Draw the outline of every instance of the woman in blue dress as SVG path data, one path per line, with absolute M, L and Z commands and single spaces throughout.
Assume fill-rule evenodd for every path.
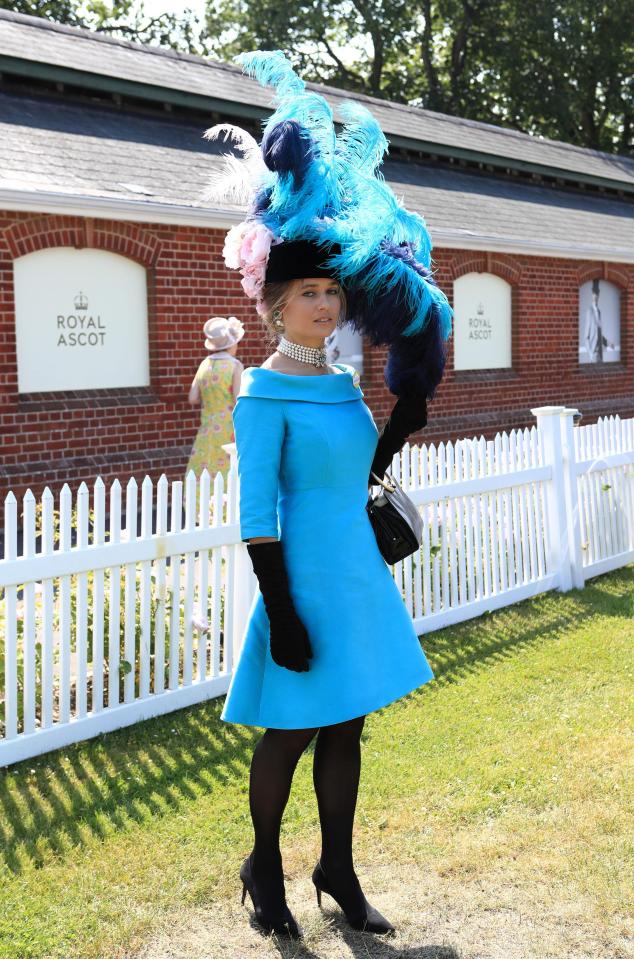
M 226 266 L 241 270 L 244 288 L 278 346 L 260 367 L 245 368 L 233 416 L 238 459 L 240 531 L 259 583 L 221 716 L 222 720 L 265 728 L 251 761 L 249 799 L 254 831 L 253 850 L 241 866 L 242 902 L 249 891 L 260 926 L 296 938 L 303 935 L 287 904 L 279 843 L 281 823 L 297 761 L 314 739 L 313 775 L 321 828 L 321 854 L 312 874 L 319 905 L 324 891 L 335 899 L 353 928 L 378 933 L 392 933 L 395 926 L 366 901 L 354 868 L 352 839 L 361 763 L 360 739 L 366 716 L 430 681 L 434 677 L 393 577 L 379 550 L 366 509 L 372 471 L 381 476 L 409 435 L 427 424 L 426 404 L 442 374 L 446 300 L 434 284 L 428 266 L 414 257 L 426 232 L 408 211 L 394 212 L 391 233 L 385 213 L 380 226 L 383 246 L 371 245 L 365 258 L 358 234 L 368 219 L 361 208 L 371 191 L 364 166 L 363 185 L 342 195 L 337 183 L 350 172 L 341 148 L 325 163 L 325 133 L 317 151 L 316 94 L 301 95 L 300 82 L 280 53 L 242 54 L 255 76 L 278 85 L 281 115 L 270 118 L 261 146 L 233 128 L 257 188 L 248 197 L 250 216 L 228 232 L 224 252 Z M 391 345 L 385 381 L 398 399 L 380 435 L 364 399 L 357 372 L 344 363 L 327 366 L 324 342 L 339 323 L 351 320 L 376 343 Z M 403 243 L 403 222 L 416 237 Z M 363 115 L 365 134 L 377 127 Z M 389 187 L 377 179 L 383 200 Z M 235 182 L 225 190 L 235 200 Z M 207 134 L 227 133 L 225 125 Z

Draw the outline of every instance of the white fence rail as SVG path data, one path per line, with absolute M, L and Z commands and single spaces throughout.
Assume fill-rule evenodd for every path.
M 579 531 L 575 541 L 575 565 L 583 564 L 583 579 L 600 574 L 627 564 L 634 560 L 634 419 L 621 420 L 616 416 L 574 430 L 574 447 L 573 468 L 576 481 L 578 517 L 574 517 Z
M 117 481 L 110 487 L 107 525 L 105 485 L 97 479 L 92 497 L 83 483 L 74 498 L 65 485 L 57 506 L 49 489 L 38 505 L 29 491 L 23 499 L 20 549 L 17 500 L 10 493 L 5 502 L 4 560 L 0 561 L 0 766 L 225 693 L 257 585 L 239 530 L 236 460 L 233 454 L 226 491 L 222 475 L 188 478 L 187 483 L 143 480 L 139 515 L 137 482 L 130 480 L 125 491 L 125 518 L 122 522 L 122 489 Z M 573 410 L 558 406 L 533 410 L 538 423 L 533 428 L 433 446 L 406 447 L 393 461 L 393 471 L 418 505 L 425 521 L 422 549 L 393 567 L 393 573 L 418 632 L 428 632 L 553 588 L 582 587 L 586 578 L 634 561 L 634 421 L 610 417 L 590 426 L 573 427 Z
M 210 477 L 205 471 L 198 485 L 192 473 L 187 480 L 183 505 L 183 484 L 161 477 L 155 488 L 148 477 L 141 486 L 140 529 L 137 484 L 133 478 L 126 487 L 125 521 L 122 525 L 121 486 L 116 480 L 110 490 L 108 531 L 105 522 L 106 491 L 102 480 L 96 480 L 91 512 L 87 485 L 80 485 L 74 504 L 69 486 L 63 488 L 55 511 L 53 495 L 47 490 L 38 509 L 30 491 L 23 499 L 22 550 L 18 556 L 17 501 L 10 493 L 5 502 L 5 559 L 0 564 L 0 590 L 4 592 L 0 621 L 4 636 L 0 691 L 2 709 L 1 766 L 227 692 L 236 647 L 247 614 L 245 589 L 235 593 L 236 581 L 249 585 L 252 575 L 241 559 L 234 469 L 224 494 L 222 473 L 216 475 L 210 498 Z M 210 506 L 196 513 L 197 500 Z

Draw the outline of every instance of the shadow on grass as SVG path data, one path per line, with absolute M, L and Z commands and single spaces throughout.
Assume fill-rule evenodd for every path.
M 330 916 L 330 910 L 325 910 L 324 914 L 331 924 L 331 930 L 341 936 L 350 954 L 358 959 L 460 959 L 460 953 L 450 946 L 437 944 L 429 944 L 405 947 L 392 945 L 392 937 L 354 931 L 341 916 L 341 912 L 334 912 Z M 275 945 L 282 959 L 320 959 L 320 955 L 300 942 L 287 940 L 274 934 L 266 938 Z M 250 925 L 255 931 L 261 934 L 261 929 L 251 916 Z
M 3 771 L 0 780 L 0 846 L 4 863 L 12 873 L 20 874 L 26 858 L 38 869 L 53 855 L 65 856 L 70 849 L 83 846 L 88 834 L 102 839 L 114 829 L 124 829 L 132 822 L 141 822 L 176 811 L 185 803 L 196 799 L 196 786 L 205 791 L 245 778 L 253 749 L 262 731 L 225 723 L 219 718 L 224 698 L 178 711 L 23 762 Z
M 122 729 L 18 764 L 0 772 L 0 845 L 2 858 L 9 871 L 20 875 L 26 860 L 39 869 L 54 855 L 62 857 L 85 844 L 87 835 L 103 839 L 114 830 L 176 811 L 196 798 L 195 786 L 207 791 L 238 781 L 247 782 L 252 751 L 261 735 L 261 730 L 220 721 L 223 697 Z M 557 635 L 591 616 L 634 616 L 634 564 L 608 575 L 590 580 L 584 589 L 563 594 L 553 591 L 422 638 L 439 684 L 458 682 L 471 672 L 479 670 L 534 643 Z M 424 957 L 451 956 L 451 952 L 432 952 L 426 949 L 402 954 Z M 426 695 L 425 687 L 413 695 Z M 374 954 L 389 957 L 390 951 Z M 307 751 L 314 749 L 314 739 Z
M 359 959 L 368 959 L 368 955 L 374 959 L 460 959 L 460 954 L 450 946 L 429 944 L 399 948 L 390 945 L 390 939 L 369 934 L 356 932 L 346 925 L 341 924 L 341 934 L 351 954 Z M 368 944 L 368 939 L 372 940 Z
M 461 682 L 470 674 L 517 653 L 536 642 L 551 639 L 595 616 L 626 618 L 634 617 L 634 564 L 588 581 L 584 589 L 576 589 L 563 593 L 554 590 L 453 626 L 422 636 L 422 644 L 433 668 L 435 676 L 434 684 L 442 685 Z

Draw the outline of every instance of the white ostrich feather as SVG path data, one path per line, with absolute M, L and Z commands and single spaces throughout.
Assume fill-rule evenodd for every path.
M 203 196 L 205 200 L 228 202 L 237 205 L 250 204 L 257 190 L 270 172 L 265 165 L 259 145 L 253 136 L 241 128 L 231 123 L 222 123 L 214 126 L 205 131 L 203 135 L 208 140 L 223 138 L 227 140 L 233 140 L 238 148 L 243 154 L 242 158 L 228 153 L 222 154 L 223 166 L 209 174 L 207 186 Z

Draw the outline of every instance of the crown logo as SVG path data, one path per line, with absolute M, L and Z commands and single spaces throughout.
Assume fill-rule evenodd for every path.
M 477 315 L 481 317 L 484 313 L 484 306 L 482 302 L 479 302 L 477 309 Z
M 81 311 L 85 311 L 88 307 L 88 299 L 84 293 L 80 290 L 78 294 L 74 299 L 74 306 L 76 310 Z

